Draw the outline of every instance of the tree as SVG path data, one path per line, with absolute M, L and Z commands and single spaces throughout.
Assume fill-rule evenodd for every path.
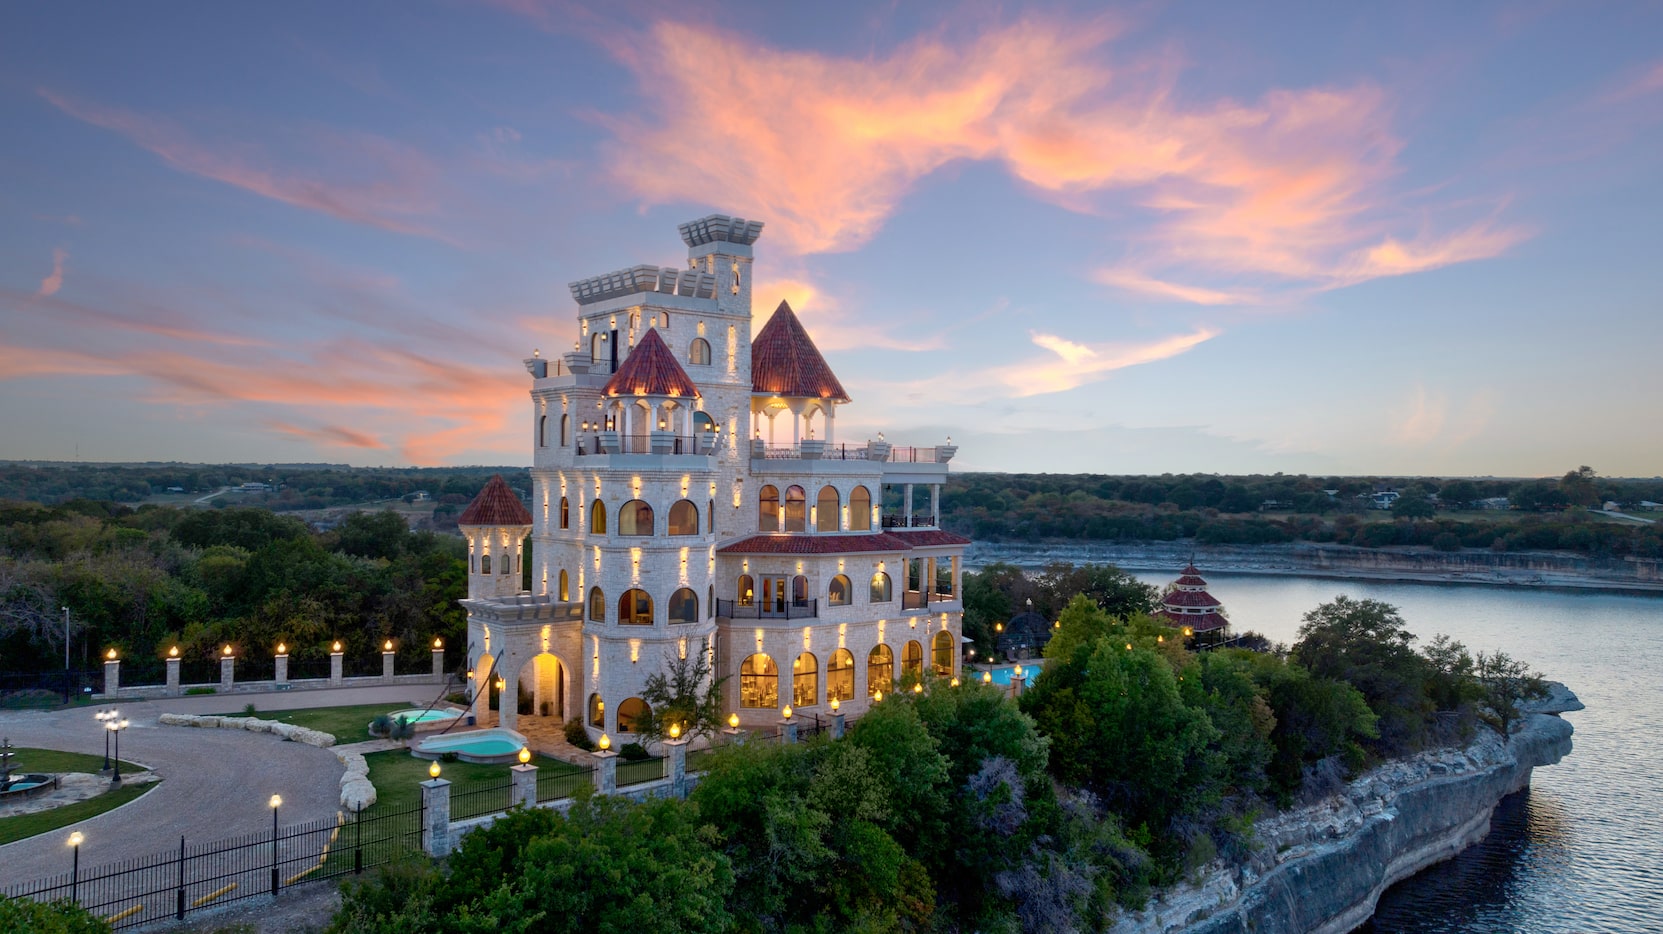
M 1436 513 L 1436 506 L 1423 490 L 1417 486 L 1407 491 L 1392 503 L 1391 511 L 1394 517 L 1402 519 L 1421 519 L 1430 518 Z
M 1470 480 L 1459 479 L 1446 483 L 1439 491 L 1440 500 L 1450 509 L 1460 509 L 1483 497 L 1476 483 Z
M 1348 683 L 1360 691 L 1379 720 L 1381 752 L 1389 756 L 1415 749 L 1424 737 L 1428 717 L 1433 709 L 1426 691 L 1429 663 L 1411 647 L 1416 638 L 1405 627 L 1399 611 L 1389 604 L 1371 599 L 1358 600 L 1342 596 L 1307 613 L 1298 631 L 1300 638 L 1291 651 L 1294 658 L 1316 675 Z
M 1513 724 L 1520 718 L 1520 702 L 1545 696 L 1548 690 L 1540 673 L 1530 669 L 1527 663 L 1517 660 L 1498 650 L 1489 654 L 1479 652 L 1475 668 L 1477 678 L 1484 690 L 1483 704 L 1486 719 L 1508 742 Z
M 667 656 L 664 670 L 648 677 L 640 696 L 651 711 L 651 717 L 637 731 L 643 740 L 654 741 L 666 738 L 673 723 L 680 726 L 683 737 L 715 735 L 723 726 L 721 689 L 727 678 L 714 678 L 710 653 L 694 645 L 685 655 Z
M 1595 484 L 1598 474 L 1591 468 L 1585 465 L 1566 473 L 1559 481 L 1558 488 L 1565 501 L 1573 505 L 1588 507 L 1599 505 L 1600 499 Z
M 111 929 L 111 925 L 67 899 L 50 903 L 44 903 L 25 898 L 0 898 L 0 930 L 41 934 L 107 934 Z
M 397 557 L 405 550 L 409 532 L 405 519 L 398 513 L 388 510 L 377 512 L 356 512 L 349 515 L 340 523 L 335 532 L 338 550 L 354 556 L 390 559 Z

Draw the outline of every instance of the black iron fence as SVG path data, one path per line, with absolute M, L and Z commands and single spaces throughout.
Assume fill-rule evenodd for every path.
M 909 517 L 903 514 L 887 514 L 881 516 L 880 528 L 934 527 L 936 516 L 916 514 Z
M 666 759 L 654 757 L 640 760 L 627 761 L 619 759 L 616 769 L 616 783 L 619 788 L 666 778 Z
M 69 702 L 73 697 L 103 693 L 104 686 L 103 668 L 91 669 L 16 671 L 0 671 L 0 708 L 47 707 Z
M 536 788 L 536 799 L 539 804 L 574 796 L 581 787 L 591 785 L 594 781 L 592 768 L 565 772 L 558 772 L 545 768 L 540 768 Z
M 450 791 L 450 820 L 459 821 L 507 810 L 510 806 L 512 783 L 510 777 L 505 776 L 462 785 L 453 785 Z
M 192 911 L 213 908 L 250 897 L 279 894 L 283 889 L 312 881 L 335 878 L 390 861 L 401 850 L 420 847 L 422 807 L 345 820 L 329 819 L 272 829 L 192 846 L 182 836 L 176 849 L 83 870 L 77 866 L 70 872 L 34 882 L 5 886 L 0 896 L 47 901 L 69 899 L 120 929 L 169 920 L 182 920 Z

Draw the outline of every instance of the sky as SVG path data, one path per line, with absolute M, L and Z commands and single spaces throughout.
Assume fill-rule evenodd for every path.
M 753 273 L 757 324 L 787 298 L 855 401 L 840 412 L 838 438 L 959 444 L 956 470 L 1122 473 L 1172 472 L 1548 476 L 1586 464 L 1612 477 L 1663 474 L 1663 6 L 1644 3 L 886 4 L 453 2 L 66 3 L 0 7 L 0 460 L 528 464 L 532 447 L 526 356 L 572 346 L 576 310 L 566 283 L 626 266 L 685 262 L 675 224 L 717 212 L 765 221 Z

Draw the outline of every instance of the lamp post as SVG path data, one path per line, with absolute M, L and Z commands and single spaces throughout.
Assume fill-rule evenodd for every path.
M 106 728 L 104 758 L 101 773 L 107 773 L 111 771 L 110 752 L 110 731 Z M 114 709 L 97 712 L 95 718 L 101 725 L 105 725 L 119 716 L 119 712 Z
M 126 719 L 116 719 L 112 717 L 105 724 L 107 731 L 114 734 L 114 754 L 112 780 L 112 784 L 121 784 L 119 749 L 119 734 L 128 727 L 130 722 Z
M 71 701 L 70 650 L 70 609 L 66 606 L 62 607 L 64 627 L 64 695 L 66 705 Z
M 84 839 L 82 832 L 76 831 L 69 836 L 68 843 L 72 850 L 72 880 L 70 896 L 70 902 L 77 902 L 78 877 L 79 849 Z
M 282 803 L 281 795 L 273 794 L 268 801 L 273 816 L 272 827 L 271 894 L 275 896 L 279 889 L 278 848 L 279 835 L 278 826 L 279 810 Z

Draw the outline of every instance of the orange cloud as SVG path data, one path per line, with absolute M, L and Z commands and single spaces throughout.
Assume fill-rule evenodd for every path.
M 268 423 L 269 427 L 281 433 L 328 446 L 337 446 L 376 449 L 383 449 L 387 446 L 374 436 L 336 425 L 326 425 L 315 428 L 307 428 L 282 422 L 273 421 Z
M 77 100 L 47 89 L 38 90 L 42 97 L 67 115 L 124 136 L 134 144 L 153 153 L 176 170 L 208 178 L 280 202 L 347 221 L 397 233 L 427 237 L 449 243 L 449 239 L 412 219 L 435 213 L 431 192 L 443 174 L 428 159 L 407 147 L 370 134 L 327 134 L 310 141 L 317 149 L 315 164 L 329 165 L 332 171 L 355 171 L 361 178 L 355 183 L 281 171 L 264 164 L 273 160 L 247 143 L 218 152 L 169 121 Z
M 53 268 L 51 273 L 42 280 L 35 294 L 45 297 L 55 296 L 62 287 L 64 275 L 64 265 L 68 255 L 67 251 L 61 248 L 53 250 Z
M 1146 294 L 1205 305 L 1261 301 L 1266 287 L 1333 286 L 1434 265 L 1437 250 L 1422 249 L 1418 264 L 1390 256 L 1400 209 L 1389 185 L 1402 144 L 1391 132 L 1391 106 L 1384 93 L 1371 87 L 1274 90 L 1257 101 L 1184 102 L 1158 75 L 1171 69 L 1117 58 L 1109 48 L 1118 31 L 1113 21 L 1029 18 L 956 43 L 933 35 L 915 39 L 887 55 L 850 58 L 773 48 L 739 35 L 686 23 L 656 22 L 642 36 L 604 38 L 657 105 L 651 118 L 609 120 L 619 140 L 612 161 L 617 177 L 647 202 L 683 202 L 691 192 L 720 191 L 735 210 L 768 220 L 771 233 L 797 254 L 853 249 L 873 236 L 917 180 L 956 159 L 997 161 L 1044 196 L 1075 210 L 1096 211 L 1107 197 L 1133 194 L 1148 226 L 1124 261 L 1099 272 L 1099 281 Z M 1441 252 L 1451 263 L 1495 255 L 1525 234 L 1498 228 Z
M 1203 328 L 1192 332 L 1143 343 L 1112 342 L 1094 345 L 1081 344 L 1052 334 L 1032 332 L 1030 336 L 1034 344 L 1053 353 L 1057 359 L 1032 360 L 994 370 L 992 376 L 1017 397 L 1059 392 L 1102 379 L 1117 370 L 1170 358 L 1186 352 L 1218 335 L 1219 331 Z
M 824 352 L 868 348 L 914 351 L 938 350 L 944 346 L 944 337 L 939 331 L 916 340 L 893 334 L 895 321 L 877 324 L 856 319 L 840 301 L 806 279 L 789 277 L 758 278 L 753 284 L 753 334 L 758 331 L 782 301 L 788 302 L 810 333 L 818 349 Z

